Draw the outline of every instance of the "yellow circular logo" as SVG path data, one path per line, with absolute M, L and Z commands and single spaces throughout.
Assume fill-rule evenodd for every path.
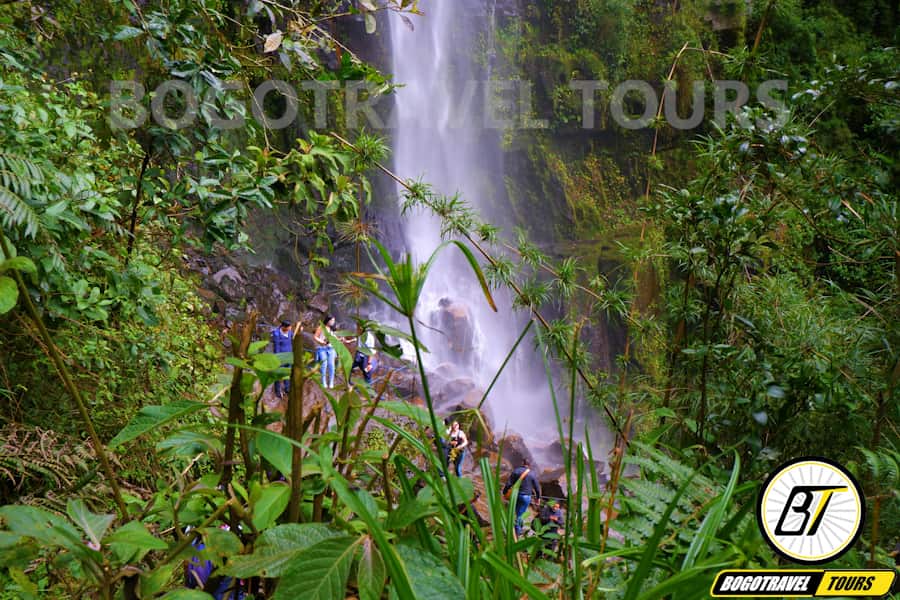
M 785 463 L 769 476 L 762 488 L 757 505 L 757 519 L 764 538 L 777 553 L 790 560 L 804 564 L 819 564 L 833 560 L 848 550 L 860 535 L 866 513 L 863 490 L 853 476 L 840 465 L 827 459 L 816 457 L 804 457 Z

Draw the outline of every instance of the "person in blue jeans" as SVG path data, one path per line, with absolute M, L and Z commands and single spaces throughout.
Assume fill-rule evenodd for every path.
M 447 432 L 449 443 L 447 458 L 448 458 L 448 463 L 453 464 L 456 476 L 461 478 L 461 470 L 468 442 L 466 434 L 460 428 L 459 422 L 454 420 Z
M 292 352 L 292 348 L 293 332 L 290 321 L 282 320 L 280 326 L 272 329 L 271 334 L 272 347 L 275 354 Z M 274 392 L 277 397 L 281 398 L 290 391 L 290 378 L 277 380 L 274 385 Z M 281 367 L 288 367 L 290 364 L 282 364 Z
M 533 497 L 538 498 L 538 503 L 541 496 L 541 488 L 535 476 L 531 471 L 530 465 L 528 459 L 523 459 L 522 464 L 514 469 L 510 475 L 508 480 L 503 489 L 503 494 L 506 495 L 513 487 L 517 482 L 521 481 L 516 499 L 515 510 L 516 517 L 515 526 L 516 537 L 521 537 L 523 528 L 523 516 L 530 505 Z
M 316 361 L 320 363 L 321 377 L 322 388 L 333 389 L 334 385 L 335 366 L 336 352 L 326 334 L 326 332 L 333 334 L 334 328 L 336 321 L 333 316 L 326 316 L 315 332 L 314 339 L 317 345 L 316 352 Z

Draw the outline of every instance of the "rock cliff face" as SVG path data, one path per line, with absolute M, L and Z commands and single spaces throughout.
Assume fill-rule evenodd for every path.
M 475 348 L 475 326 L 471 309 L 463 302 L 445 297 L 440 300 L 438 308 L 431 316 L 431 326 L 441 331 L 446 338 L 446 348 L 449 352 L 449 358 L 453 363 L 464 366 L 470 366 L 473 361 L 473 352 Z
M 304 296 L 302 285 L 269 265 L 249 265 L 230 254 L 202 256 L 190 254 L 185 256 L 185 266 L 200 276 L 198 294 L 208 302 L 210 320 L 224 327 L 232 322 L 242 320 L 250 309 L 260 313 L 259 326 L 260 330 L 273 327 L 284 318 L 293 322 L 298 320 L 311 324 L 322 317 L 331 307 L 323 294 Z

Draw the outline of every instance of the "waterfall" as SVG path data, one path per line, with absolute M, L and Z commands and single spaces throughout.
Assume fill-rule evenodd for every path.
M 392 71 L 395 82 L 403 86 L 395 92 L 393 155 L 394 169 L 401 177 L 420 179 L 444 195 L 458 194 L 486 220 L 507 230 L 516 224 L 509 219 L 500 144 L 501 131 L 485 126 L 484 82 L 489 78 L 494 54 L 495 0 L 420 0 L 419 6 L 425 16 L 415 19 L 414 31 L 396 15 L 391 20 Z M 428 369 L 473 380 L 480 390 L 487 388 L 526 324 L 528 316 L 512 309 L 512 298 L 506 290 L 496 291 L 497 313 L 491 311 L 469 266 L 449 247 L 432 269 L 419 306 L 418 319 L 429 327 L 417 328 L 430 352 L 424 359 Z M 491 391 L 486 406 L 496 432 L 513 431 L 521 434 L 533 449 L 557 439 L 556 422 L 544 362 L 530 334 L 521 344 Z M 441 240 L 440 220 L 427 213 L 415 212 L 402 219 L 403 244 L 417 262 L 425 261 Z M 560 390 L 560 404 L 567 404 L 567 392 Z M 576 432 L 583 433 L 584 423 L 576 423 Z

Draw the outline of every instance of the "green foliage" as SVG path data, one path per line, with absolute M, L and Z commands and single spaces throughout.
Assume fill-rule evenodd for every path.
M 478 481 L 449 476 L 435 439 L 439 433 L 414 315 L 436 254 L 423 264 L 394 259 L 361 222 L 373 190 L 365 174 L 388 154 L 382 140 L 363 132 L 352 142 L 303 128 L 277 134 L 253 123 L 230 133 L 211 126 L 213 111 L 248 116 L 223 85 L 300 75 L 330 82 L 364 78 L 387 92 L 389 81 L 333 39 L 334 3 L 131 2 L 65 1 L 0 4 L 0 223 L 10 256 L 0 263 L 0 394 L 11 402 L 3 420 L 45 422 L 64 432 L 76 428 L 50 365 L 18 307 L 21 275 L 109 446 L 117 449 L 127 507 L 118 518 L 109 513 L 106 476 L 99 477 L 84 443 L 8 424 L 0 463 L 4 500 L 34 503 L 0 507 L 1 583 L 15 596 L 209 598 L 178 586 L 185 560 L 211 560 L 218 576 L 240 578 L 257 598 L 382 598 L 703 597 L 717 569 L 774 565 L 751 516 L 756 481 L 775 460 L 802 453 L 827 454 L 857 465 L 876 508 L 870 543 L 878 545 L 878 527 L 896 522 L 898 331 L 897 81 L 896 49 L 887 48 L 891 18 L 873 24 L 871 14 L 887 4 L 776 2 L 745 10 L 742 2 L 664 4 L 546 0 L 528 7 L 498 35 L 508 74 L 540 76 L 537 109 L 552 114 L 553 131 L 572 134 L 565 148 L 540 135 L 522 152 L 542 173 L 513 213 L 526 214 L 534 201 L 569 225 L 541 231 L 623 239 L 618 252 L 605 238 L 580 262 L 569 249 L 535 243 L 522 229 L 507 238 L 459 196 L 442 196 L 422 182 L 403 181 L 405 209 L 427 208 L 441 219 L 443 236 L 462 253 L 493 309 L 495 287 L 505 286 L 534 320 L 549 376 L 568 369 L 570 410 L 581 395 L 604 408 L 618 432 L 610 485 L 600 489 L 591 448 L 573 442 L 574 420 L 556 422 L 565 458 L 567 526 L 554 556 L 537 537 L 514 539 L 514 508 L 498 496 L 500 468 L 482 457 L 478 471 L 490 525 L 481 528 L 470 507 Z M 247 216 L 280 205 L 292 210 L 288 234 L 303 243 L 313 288 L 338 238 L 376 246 L 375 274 L 355 273 L 352 283 L 406 317 L 409 333 L 367 321 L 386 353 L 400 354 L 387 337 L 410 341 L 416 352 L 427 408 L 401 403 L 367 387 L 322 395 L 306 369 L 310 357 L 266 354 L 266 341 L 253 342 L 223 363 L 220 345 L 180 264 L 186 244 L 209 250 L 247 248 Z M 775 70 L 792 76 L 791 119 L 776 125 L 773 113 L 752 107 L 722 129 L 707 124 L 690 154 L 679 135 L 660 127 L 648 158 L 646 135 L 618 132 L 600 111 L 600 132 L 575 132 L 581 105 L 565 84 L 570 78 L 659 77 L 672 69 L 679 87 L 703 76 L 734 73 L 752 84 Z M 177 78 L 204 99 L 195 124 L 177 131 L 170 120 L 123 131 L 108 127 L 107 79 L 141 72 L 147 86 Z M 263 428 L 273 417 L 256 414 L 263 389 L 290 374 L 296 380 L 282 434 Z M 626 328 L 623 349 L 608 349 L 611 375 L 597 370 L 590 330 Z M 380 9 L 416 12 L 416 2 L 360 3 L 350 9 L 372 34 Z M 50 56 L 97 70 L 46 74 Z M 667 176 L 665 189 L 644 195 L 647 173 Z M 184 99 L 172 94 L 166 108 L 170 117 L 185 110 Z M 345 379 L 352 356 L 334 336 Z M 686 41 L 699 45 L 674 66 L 674 54 Z M 709 32 L 708 18 L 729 27 L 723 35 Z M 279 113 L 282 100 L 271 98 L 264 110 Z M 866 557 L 854 550 L 845 562 L 859 565 Z M 748 47 L 757 27 L 762 44 Z

